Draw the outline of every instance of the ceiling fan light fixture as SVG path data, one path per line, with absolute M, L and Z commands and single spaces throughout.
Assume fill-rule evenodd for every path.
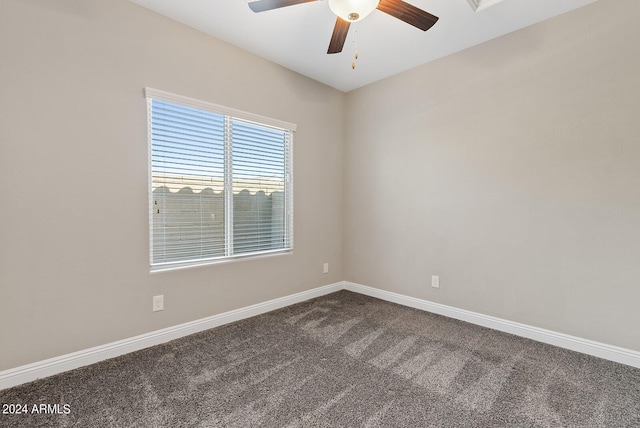
M 347 22 L 356 22 L 363 19 L 374 10 L 377 8 L 380 0 L 329 0 L 329 6 L 333 13 L 342 19 Z

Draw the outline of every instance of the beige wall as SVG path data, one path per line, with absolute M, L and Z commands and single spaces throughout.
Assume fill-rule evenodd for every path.
M 640 4 L 635 0 L 601 0 L 592 5 L 349 93 L 345 169 L 345 280 L 640 351 L 640 151 Z M 440 275 L 441 289 L 430 288 L 430 275 Z
M 1 0 L 0 13 L 0 370 L 6 369 L 125 338 L 342 280 L 342 168 L 344 94 L 122 0 Z M 295 254 L 150 275 L 148 266 L 147 151 L 145 85 L 298 124 L 295 140 Z M 152 295 L 165 294 L 165 311 L 151 313 Z M 330 262 L 330 274 L 322 275 L 322 262 Z

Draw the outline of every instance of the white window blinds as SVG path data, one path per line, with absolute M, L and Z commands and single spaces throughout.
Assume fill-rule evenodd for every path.
M 295 129 L 294 125 L 151 89 L 146 87 L 148 108 L 150 191 L 150 262 L 152 270 L 161 270 L 248 256 L 291 251 L 293 246 L 292 134 Z

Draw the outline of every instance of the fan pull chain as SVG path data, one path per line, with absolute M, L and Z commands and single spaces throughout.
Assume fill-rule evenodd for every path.
M 353 70 L 354 68 L 355 70 L 356 60 L 358 59 L 359 53 L 358 55 L 357 42 L 357 36 L 358 32 L 356 28 L 355 32 L 354 37 L 352 42 L 354 46 L 354 59 L 351 64 Z

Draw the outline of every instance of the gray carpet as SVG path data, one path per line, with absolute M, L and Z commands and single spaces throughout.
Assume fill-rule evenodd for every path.
M 380 427 L 640 427 L 640 370 L 353 293 L 343 291 L 103 362 L 0 392 L 0 403 L 58 404 L 62 414 L 67 403 L 68 414 L 0 415 L 1 427 L 106 427 Z

